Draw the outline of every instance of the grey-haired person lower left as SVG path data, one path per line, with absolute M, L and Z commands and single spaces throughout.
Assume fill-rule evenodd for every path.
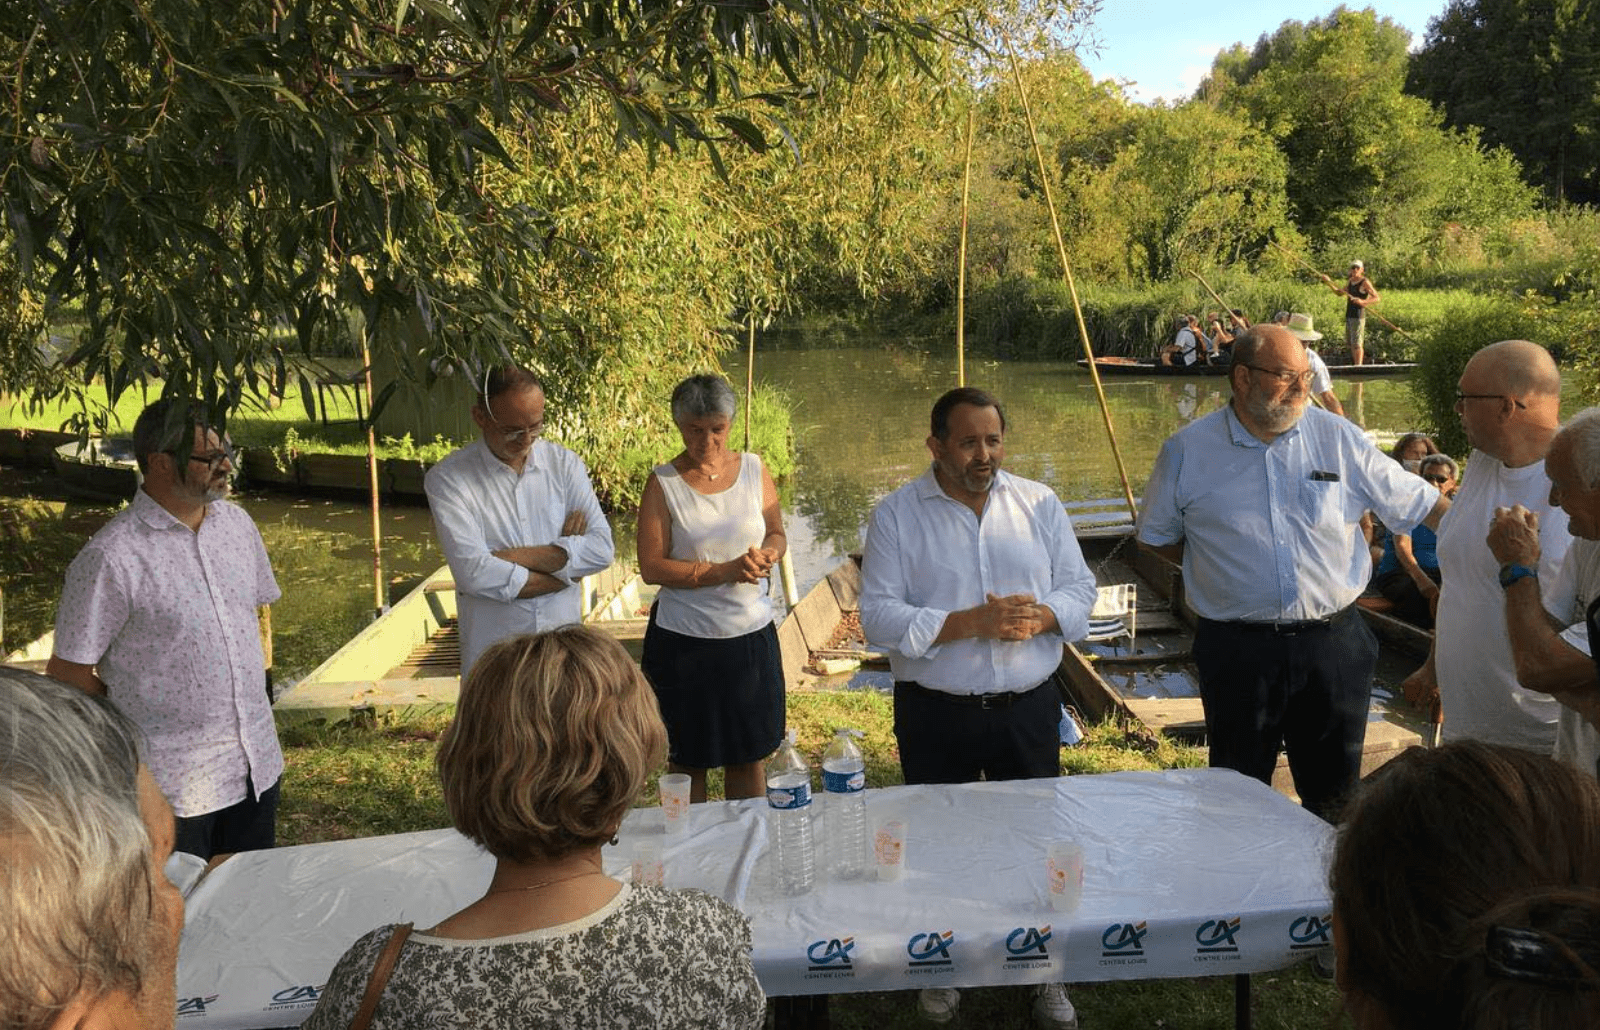
M 175 971 L 184 900 L 163 872 L 173 844 L 173 813 L 141 759 L 138 728 L 108 700 L 23 669 L 0 665 L 0 945 L 0 1025 L 19 1030 L 96 1026 L 170 1029 L 175 1023 Z

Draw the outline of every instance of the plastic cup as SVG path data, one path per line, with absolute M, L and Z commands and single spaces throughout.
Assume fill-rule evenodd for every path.
M 635 842 L 632 851 L 632 859 L 631 880 L 636 885 L 664 886 L 664 865 L 660 846 L 653 839 Z
M 895 881 L 902 877 L 905 867 L 906 825 L 903 820 L 893 819 L 877 824 L 873 839 L 873 848 L 876 862 L 878 879 L 882 881 Z
M 1070 912 L 1076 910 L 1081 900 L 1084 869 L 1084 852 L 1082 846 L 1070 841 L 1052 843 L 1047 852 L 1047 877 L 1052 908 L 1057 911 Z
M 661 806 L 665 817 L 665 829 L 670 836 L 686 832 L 689 826 L 690 798 L 690 775 L 681 773 L 668 773 L 661 776 L 658 781 Z

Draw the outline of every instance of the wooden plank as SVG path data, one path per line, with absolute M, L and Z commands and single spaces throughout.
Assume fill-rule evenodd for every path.
M 837 605 L 841 612 L 859 611 L 861 584 L 859 567 L 853 560 L 834 568 L 826 577 L 826 581 L 832 588 Z
M 797 622 L 791 618 L 783 621 L 779 626 L 778 636 L 785 686 L 792 686 L 801 680 L 804 674 L 803 670 L 809 656 L 804 637 Z
M 832 588 L 825 584 L 818 584 L 798 604 L 786 622 L 797 623 L 808 650 L 814 650 L 827 647 L 839 623 L 842 614 Z
M 1191 736 L 1195 731 L 1204 732 L 1204 713 L 1201 698 L 1188 698 L 1127 698 L 1124 703 L 1134 714 L 1151 729 L 1158 732 L 1182 732 Z

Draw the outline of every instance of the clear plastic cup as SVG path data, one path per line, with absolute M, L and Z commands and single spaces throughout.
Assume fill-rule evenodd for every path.
M 636 885 L 664 886 L 664 864 L 660 846 L 655 840 L 641 840 L 632 845 L 632 859 L 631 880 Z
M 668 773 L 660 776 L 658 783 L 661 806 L 665 817 L 665 829 L 667 834 L 672 835 L 682 834 L 688 830 L 690 818 L 690 775 L 681 773 Z
M 878 823 L 873 834 L 873 848 L 877 869 L 878 880 L 893 881 L 902 878 L 905 868 L 906 826 L 904 820 L 892 819 Z
M 1070 841 L 1060 841 L 1050 845 L 1047 852 L 1047 875 L 1051 905 L 1054 910 L 1064 912 L 1074 911 L 1080 905 L 1084 872 L 1084 852 L 1082 846 Z

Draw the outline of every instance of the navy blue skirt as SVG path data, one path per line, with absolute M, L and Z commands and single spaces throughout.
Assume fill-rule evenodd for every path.
M 653 607 L 643 644 L 642 668 L 655 691 L 669 738 L 669 761 L 684 768 L 716 768 L 760 761 L 775 751 L 785 731 L 785 702 L 780 651 L 774 624 L 742 636 L 727 638 L 701 638 L 678 633 L 658 626 Z

